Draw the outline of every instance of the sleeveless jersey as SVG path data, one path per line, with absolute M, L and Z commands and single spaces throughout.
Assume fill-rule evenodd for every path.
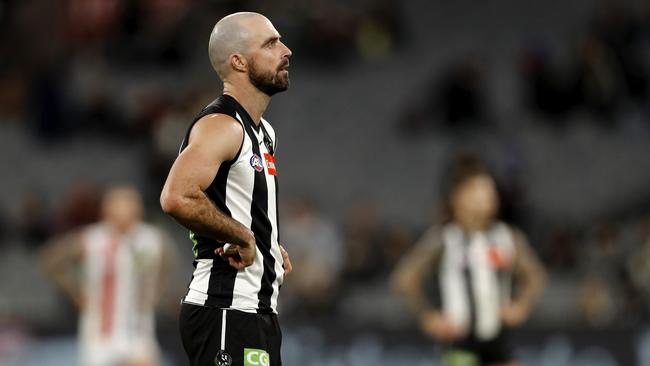
M 200 236 L 190 231 L 195 259 L 193 263 L 195 269 L 189 287 L 189 291 L 182 301 L 198 305 L 238 310 L 246 312 L 276 313 L 278 294 L 284 276 L 283 261 L 279 246 L 278 211 L 277 202 L 278 182 L 274 156 L 276 144 L 275 132 L 270 124 L 262 118 L 258 127 L 244 109 L 232 96 L 222 95 L 206 107 L 194 120 L 190 126 L 181 146 L 180 153 L 187 147 L 190 132 L 194 124 L 203 117 L 210 114 L 225 114 L 238 121 L 244 132 L 240 150 L 234 159 L 221 164 L 212 183 L 204 192 L 219 210 L 252 230 L 255 235 L 257 247 L 256 256 L 252 265 L 239 271 L 229 265 L 227 261 L 215 254 L 214 250 L 224 244 L 212 239 Z
M 137 225 L 124 235 L 118 237 L 108 225 L 100 223 L 89 226 L 82 231 L 82 243 L 84 255 L 82 284 L 85 301 L 80 318 L 80 345 L 82 365 L 100 366 L 120 364 L 133 357 L 141 357 L 155 361 L 159 355 L 158 344 L 155 337 L 155 310 L 154 305 L 155 291 L 162 262 L 163 242 L 161 233 L 153 226 L 142 223 Z

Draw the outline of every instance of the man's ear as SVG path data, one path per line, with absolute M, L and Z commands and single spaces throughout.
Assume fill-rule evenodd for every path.
M 237 54 L 232 54 L 230 57 L 230 62 L 231 66 L 235 71 L 242 72 L 246 72 L 247 68 L 247 61 L 243 56 L 243 55 L 236 53 Z

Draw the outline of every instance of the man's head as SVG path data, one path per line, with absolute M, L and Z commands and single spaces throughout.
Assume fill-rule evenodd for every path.
M 496 185 L 486 166 L 476 158 L 471 156 L 461 157 L 450 173 L 449 197 L 448 197 L 452 215 L 455 220 L 465 224 L 469 224 L 480 226 L 489 224 L 496 217 L 499 206 L 499 200 Z
M 131 227 L 141 221 L 143 213 L 143 206 L 140 194 L 134 188 L 127 186 L 118 186 L 109 189 L 103 197 L 102 204 L 102 220 L 115 228 L 117 231 L 124 232 L 128 231 Z
M 223 81 L 235 84 L 243 82 L 249 83 L 262 92 L 270 96 L 278 92 L 286 90 L 289 85 L 288 69 L 291 52 L 280 40 L 280 35 L 269 20 L 260 14 L 248 12 L 230 14 L 221 19 L 215 26 L 211 34 L 209 44 L 209 56 L 213 67 Z

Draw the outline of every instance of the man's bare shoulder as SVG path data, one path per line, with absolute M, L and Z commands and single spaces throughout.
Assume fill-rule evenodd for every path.
M 214 138 L 222 139 L 225 138 L 239 138 L 238 142 L 243 136 L 243 128 L 239 121 L 229 115 L 220 113 L 214 113 L 202 117 L 194 124 L 190 133 L 189 143 L 206 140 L 213 141 Z

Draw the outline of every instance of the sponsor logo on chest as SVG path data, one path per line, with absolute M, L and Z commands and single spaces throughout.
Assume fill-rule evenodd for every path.
M 250 165 L 258 172 L 262 172 L 264 168 L 261 159 L 257 154 L 253 153 L 252 157 L 250 159 Z
M 276 160 L 274 156 L 268 153 L 263 153 L 264 161 L 266 164 L 268 174 L 273 176 L 277 176 Z M 252 168 L 257 172 L 262 172 L 264 169 L 264 165 L 261 157 L 255 153 L 253 153 L 249 161 Z

